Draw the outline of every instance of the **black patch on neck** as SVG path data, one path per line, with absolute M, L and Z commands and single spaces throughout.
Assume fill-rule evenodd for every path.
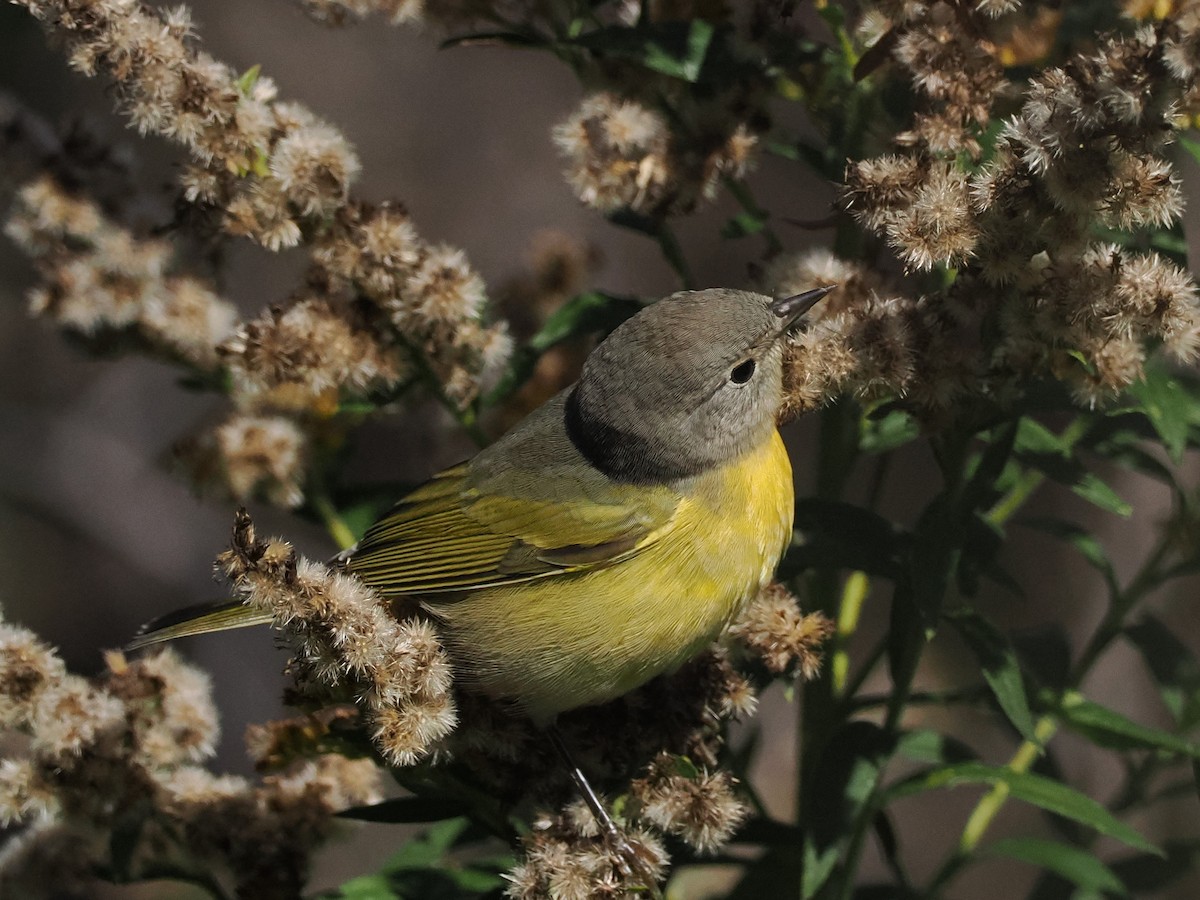
M 598 470 L 614 480 L 636 484 L 662 484 L 697 474 L 705 469 L 705 465 L 679 458 L 673 461 L 664 459 L 662 452 L 643 436 L 618 428 L 593 416 L 586 416 L 581 406 L 578 385 L 569 394 L 565 403 L 564 418 L 566 433 L 579 453 Z

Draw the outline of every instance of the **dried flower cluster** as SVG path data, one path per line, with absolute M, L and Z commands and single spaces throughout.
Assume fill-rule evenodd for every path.
M 564 815 L 538 818 L 525 842 L 525 858 L 507 876 L 510 882 L 506 895 L 514 900 L 539 900 L 550 897 L 566 900 L 592 900 L 596 898 L 618 898 L 636 895 L 638 879 L 627 874 L 628 863 L 598 835 L 590 811 L 580 804 L 573 804 Z M 660 841 L 648 830 L 638 829 L 626 838 L 647 874 L 659 880 L 665 874 L 669 858 Z
M 722 177 L 741 178 L 749 166 L 758 138 L 744 123 L 729 123 L 715 149 L 697 157 L 694 142 L 673 135 L 663 115 L 635 100 L 604 91 L 586 97 L 579 108 L 553 130 L 554 141 L 567 162 L 566 178 L 581 202 L 603 213 L 629 211 L 653 218 L 691 209 L 699 199 L 712 199 Z
M 115 80 L 120 106 L 142 133 L 156 133 L 182 144 L 194 159 L 182 175 L 184 198 L 201 212 L 189 221 L 203 230 L 212 221 L 227 235 L 246 235 L 272 251 L 307 242 L 313 260 L 304 285 L 281 305 L 239 324 L 233 308 L 196 278 L 168 274 L 175 251 L 167 239 L 141 239 L 90 202 L 43 175 L 23 187 L 7 230 L 37 261 L 45 284 L 33 291 L 33 309 L 93 338 L 129 334 L 203 373 L 208 384 L 227 379 L 235 409 L 227 418 L 183 443 L 180 460 L 201 486 L 216 486 L 240 500 L 254 493 L 291 507 L 301 503 L 310 443 L 345 395 L 360 396 L 375 390 L 395 394 L 424 374 L 448 403 L 465 408 L 505 362 L 512 346 L 503 325 L 484 325 L 485 287 L 460 250 L 424 243 L 405 212 L 396 205 L 367 206 L 348 194 L 360 165 L 343 135 L 299 104 L 278 100 L 273 82 L 253 71 L 240 75 L 195 47 L 187 8 L 159 11 L 122 0 L 21 0 L 24 6 L 67 43 L 73 66 L 89 75 L 104 73 Z
M 431 624 L 417 617 L 395 619 L 388 604 L 359 580 L 298 556 L 289 544 L 279 540 L 259 541 L 249 517 L 241 510 L 236 520 L 231 548 L 219 557 L 218 566 L 247 605 L 269 614 L 297 644 L 296 674 L 324 691 L 331 687 L 360 702 L 365 708 L 371 733 L 381 754 L 391 765 L 410 765 L 428 754 L 433 744 L 449 733 L 456 725 L 456 709 L 451 690 L 451 666 Z
M 776 259 L 765 273 L 766 288 L 780 293 L 816 283 L 838 282 L 841 289 L 815 312 L 811 329 L 796 339 L 787 370 L 789 403 L 784 416 L 819 405 L 838 391 L 849 389 L 866 398 L 901 395 L 923 417 L 935 417 L 958 397 L 985 394 L 1002 401 L 1016 395 L 1030 378 L 1055 377 L 1065 381 L 1080 401 L 1089 404 L 1114 396 L 1141 377 L 1149 340 L 1160 341 L 1177 360 L 1194 360 L 1200 347 L 1200 299 L 1189 274 L 1155 253 L 1138 253 L 1094 239 L 1095 228 L 1124 229 L 1167 225 L 1178 217 L 1183 201 L 1170 163 L 1159 154 L 1170 140 L 1179 105 L 1196 90 L 1187 60 L 1191 38 L 1185 15 L 1160 28 L 1142 26 L 1129 36 L 1107 37 L 1098 48 L 1030 80 L 1020 110 L 1006 121 L 991 160 L 974 169 L 948 154 L 979 149 L 972 143 L 1001 94 L 996 65 L 977 55 L 996 47 L 986 39 L 994 10 L 939 3 L 928 5 L 901 4 L 890 10 L 899 33 L 893 56 L 911 71 L 916 85 L 958 124 L 931 135 L 927 117 L 898 142 L 909 151 L 851 163 L 846 173 L 847 208 L 869 229 L 884 236 L 910 269 L 955 268 L 958 276 L 949 287 L 915 301 L 849 262 L 834 260 L 825 252 Z
M 243 76 L 188 44 L 193 27 L 186 6 L 160 13 L 140 4 L 113 0 L 21 0 L 20 5 L 68 40 L 71 65 L 89 76 L 103 71 L 115 80 L 122 108 L 141 133 L 162 135 L 184 145 L 197 162 L 184 177 L 190 199 L 219 207 L 224 213 L 224 226 L 233 233 L 248 235 L 273 250 L 298 244 L 305 229 L 344 204 L 349 186 L 360 168 L 356 155 L 341 135 L 302 106 L 277 101 L 274 83 L 253 73 Z
M 753 687 L 716 649 L 688 663 L 676 673 L 658 678 L 622 699 L 598 708 L 572 711 L 559 719 L 564 738 L 590 776 L 627 797 L 618 818 L 647 875 L 665 872 L 668 858 L 659 836 L 672 834 L 699 852 L 708 854 L 727 842 L 747 814 L 746 806 L 736 795 L 733 778 L 718 768 L 725 720 L 750 715 L 756 704 Z M 545 740 L 527 729 L 493 732 L 486 714 L 479 716 L 467 705 L 463 725 L 450 744 L 451 753 L 476 776 L 483 772 L 498 790 L 518 784 L 547 805 L 560 804 L 559 813 L 542 815 L 524 840 L 525 858 L 512 872 L 509 896 L 516 898 L 623 896 L 641 882 L 641 873 L 629 873 L 624 861 L 600 834 L 591 813 L 578 801 L 564 801 L 574 790 L 560 773 L 553 779 L 546 774 L 556 768 Z M 629 782 L 628 772 L 641 773 Z
M 233 331 L 237 311 L 196 278 L 168 274 L 173 250 L 165 240 L 141 240 L 109 219 L 93 201 L 69 194 L 48 174 L 25 184 L 18 192 L 4 232 L 35 261 L 44 282 L 30 293 L 30 305 L 35 314 L 48 316 L 60 325 L 82 335 L 99 339 L 115 332 L 131 332 L 155 349 L 178 357 L 205 371 L 216 367 L 216 346 Z
M 335 811 L 377 798 L 377 770 L 369 763 L 332 755 L 301 761 L 255 785 L 242 778 L 213 775 L 198 764 L 212 756 L 218 728 L 206 677 L 169 651 L 128 663 L 121 654 L 109 654 L 107 670 L 94 682 L 69 673 L 56 653 L 25 628 L 0 622 L 0 734 L 13 750 L 0 761 L 0 827 L 15 828 L 0 848 L 0 891 L 6 896 L 41 897 L 90 894 L 98 881 L 163 875 L 203 883 L 234 882 L 240 896 L 294 897 L 305 879 L 309 855 L 332 831 Z M 125 835 L 128 847 L 112 840 L 117 833 Z
M 945 411 L 956 397 L 977 389 L 974 348 L 969 332 L 978 326 L 970 305 L 943 305 L 901 296 L 879 275 L 858 264 L 838 259 L 825 249 L 780 256 L 763 273 L 764 290 L 781 296 L 817 284 L 836 284 L 835 290 L 809 315 L 808 329 L 792 337 L 784 355 L 785 402 L 778 415 L 781 423 L 822 405 L 847 390 L 868 402 L 899 394 L 929 417 Z
M 751 715 L 756 705 L 754 688 L 723 651 L 711 650 L 670 675 L 660 677 L 624 698 L 597 708 L 573 711 L 559 718 L 564 738 L 590 776 L 627 797 L 618 816 L 647 871 L 663 871 L 668 860 L 658 834 L 679 837 L 697 853 L 711 853 L 727 843 L 748 813 L 731 776 L 719 768 L 724 720 Z M 620 857 L 606 844 L 585 806 L 568 801 L 557 814 L 543 814 L 525 840 L 525 859 L 511 874 L 510 896 L 515 898 L 623 896 L 639 879 L 625 871 Z M 518 786 L 548 804 L 561 803 L 573 790 L 562 774 L 547 776 L 557 769 L 545 739 L 474 698 L 463 696 L 463 723 L 447 745 L 454 760 L 498 793 Z M 827 620 L 817 615 L 799 616 L 795 598 L 774 585 L 749 607 L 731 634 L 751 655 L 807 680 L 816 674 L 819 646 L 829 632 Z M 778 612 L 774 615 L 753 612 L 765 604 Z M 792 604 L 793 615 L 782 613 L 784 602 Z M 640 773 L 631 781 L 626 780 L 629 772 Z
M 802 614 L 797 596 L 781 583 L 772 583 L 747 605 L 730 629 L 731 635 L 760 658 L 768 670 L 775 674 L 794 673 L 803 680 L 812 680 L 818 675 L 821 661 L 820 647 L 834 632 L 834 623 L 821 612 Z

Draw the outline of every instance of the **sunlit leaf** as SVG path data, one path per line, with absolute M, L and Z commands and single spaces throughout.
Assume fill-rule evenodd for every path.
M 1187 446 L 1189 424 L 1194 423 L 1196 400 L 1186 392 L 1179 382 L 1159 366 L 1148 366 L 1142 379 L 1128 387 L 1127 392 L 1140 401 L 1140 406 L 1153 425 L 1174 462 L 1179 463 Z
M 1119 750 L 1153 750 L 1193 757 L 1200 757 L 1200 747 L 1172 733 L 1139 724 L 1115 711 L 1086 699 L 1077 693 L 1069 693 L 1060 703 L 1059 711 L 1065 724 L 1086 735 L 1097 744 Z
M 967 785 L 983 785 L 1006 784 L 1011 797 L 1088 826 L 1101 834 L 1111 837 L 1137 849 L 1152 853 L 1161 852 L 1131 827 L 1122 822 L 1095 800 L 1064 784 L 1035 774 L 1012 771 L 1006 768 L 968 762 L 944 767 L 906 780 L 892 787 L 887 794 L 892 799 L 909 796 L 929 790 Z

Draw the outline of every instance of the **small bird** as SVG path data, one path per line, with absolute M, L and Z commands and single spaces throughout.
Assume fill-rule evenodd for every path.
M 458 684 L 514 705 L 545 730 L 610 843 L 653 898 L 661 898 L 655 878 L 609 816 L 553 725 L 558 713 L 611 700 L 680 665 L 710 643 L 769 579 L 791 537 L 794 508 L 791 464 L 775 423 L 783 400 L 783 353 L 787 334 L 832 287 L 822 287 L 780 300 L 729 288 L 677 293 L 643 309 L 619 326 L 588 356 L 577 384 L 561 392 L 471 460 L 443 471 L 405 497 L 334 561 L 390 599 L 414 599 L 439 623 Z M 167 639 L 270 621 L 270 616 L 235 602 L 178 612 L 145 626 L 130 649 Z
M 549 725 L 560 712 L 611 700 L 680 665 L 710 643 L 770 578 L 791 537 L 794 499 L 790 461 L 775 424 L 783 399 L 782 368 L 785 337 L 832 287 L 822 287 L 783 299 L 730 289 L 679 292 L 647 307 L 620 325 L 588 356 L 578 382 L 550 400 L 473 459 L 443 471 L 402 499 L 335 561 L 388 598 L 415 598 L 438 623 L 460 685 L 513 704 L 537 724 Z M 267 622 L 270 618 L 237 602 L 176 613 L 148 624 L 129 646 L 133 649 L 170 638 Z

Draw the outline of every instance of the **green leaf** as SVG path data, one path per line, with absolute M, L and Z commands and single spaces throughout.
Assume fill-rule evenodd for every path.
M 1137 648 L 1151 672 L 1166 706 L 1182 730 L 1187 730 L 1200 722 L 1200 663 L 1195 655 L 1170 629 L 1154 616 L 1146 614 L 1138 622 L 1125 627 L 1124 636 Z
M 903 535 L 895 525 L 876 513 L 848 503 L 816 498 L 803 498 L 796 501 L 794 522 L 797 536 L 780 567 L 779 576 L 783 581 L 811 568 L 833 569 L 844 568 L 895 579 L 899 569 L 899 556 Z
M 694 19 L 688 22 L 681 21 L 657 23 L 635 27 L 613 26 L 597 29 L 570 40 L 569 42 L 590 49 L 597 57 L 629 60 L 653 71 L 689 82 L 698 80 L 715 34 L 715 26 L 702 19 Z
M 1133 509 L 1094 473 L 1089 471 L 1076 459 L 1072 456 L 1073 448 L 1063 439 L 1032 419 L 1022 418 L 1015 443 L 1016 453 L 1022 463 L 1041 472 L 1051 479 L 1068 487 L 1080 497 L 1107 511 L 1127 517 Z
M 1147 367 L 1142 380 L 1128 387 L 1127 392 L 1139 401 L 1141 408 L 1154 427 L 1175 464 L 1181 462 L 1187 444 L 1189 425 L 1195 422 L 1195 401 L 1176 379 L 1172 378 L 1161 366 Z
M 691 780 L 698 779 L 702 775 L 700 771 L 693 761 L 686 755 L 675 755 L 672 760 L 673 767 L 676 774 Z
M 236 80 L 235 84 L 239 93 L 244 96 L 249 96 L 261 74 L 261 64 L 255 64 L 248 69 Z
M 371 805 L 351 807 L 340 812 L 336 815 L 341 818 L 382 823 L 414 823 L 435 822 L 459 817 L 466 811 L 462 803 L 448 797 L 412 796 L 390 799 Z
M 862 451 L 870 453 L 880 453 L 897 448 L 918 438 L 920 434 L 920 427 L 914 418 L 903 409 L 893 407 L 885 411 L 881 410 L 863 416 L 860 423 L 859 447 Z
M 984 848 L 983 853 L 988 856 L 1015 859 L 1053 872 L 1070 881 L 1084 890 L 1097 893 L 1106 892 L 1127 896 L 1128 892 L 1116 875 L 1091 852 L 1062 842 L 1032 837 L 1013 837 L 998 841 Z
M 381 868 L 382 872 L 389 873 L 413 869 L 423 869 L 435 866 L 468 828 L 470 823 L 466 817 L 458 817 L 440 822 L 432 826 L 416 838 L 411 839 L 387 860 Z
M 966 762 L 940 768 L 901 782 L 887 791 L 890 799 L 905 797 L 933 789 L 982 784 L 988 785 L 1005 784 L 1012 797 L 1087 826 L 1102 834 L 1149 853 L 1161 852 L 1135 830 L 1119 820 L 1099 803 L 1065 784 L 1036 774 L 1015 772 L 1006 768 Z
M 1094 743 L 1117 750 L 1145 750 L 1158 751 L 1196 758 L 1200 758 L 1200 747 L 1172 733 L 1139 724 L 1108 708 L 1088 700 L 1076 692 L 1070 692 L 1062 699 L 1059 709 L 1065 724 L 1090 738 Z
M 1198 163 L 1200 163 L 1200 142 L 1177 134 L 1176 139 L 1179 146 L 1184 150 Z
M 720 235 L 726 239 L 738 239 L 760 233 L 767 224 L 767 214 L 743 211 L 730 218 L 721 228 Z
M 1024 739 L 1035 741 L 1034 723 L 1016 653 L 1008 639 L 994 624 L 974 610 L 962 609 L 949 615 L 949 619 L 980 663 L 983 676 L 1003 712 Z
M 807 899 L 816 896 L 831 875 L 841 854 L 842 845 L 849 837 L 851 824 L 869 801 L 880 777 L 881 771 L 895 744 L 895 737 L 876 724 L 862 720 L 849 722 L 834 734 L 825 747 L 813 778 L 809 801 L 812 825 L 805 837 L 803 852 L 804 862 L 800 896 Z
M 914 762 L 930 764 L 942 764 L 959 762 L 976 759 L 976 755 L 967 745 L 956 739 L 929 729 L 921 729 L 903 733 L 896 744 L 896 753 Z
M 507 369 L 496 385 L 482 400 L 483 407 L 493 406 L 515 393 L 531 376 L 541 356 L 552 347 L 569 339 L 596 332 L 607 333 L 642 308 L 642 303 L 632 298 L 616 296 L 598 292 L 586 292 L 571 298 L 548 317 L 541 329 L 513 354 Z
M 1134 896 L 1140 897 L 1155 894 L 1181 878 L 1196 871 L 1200 863 L 1200 841 L 1190 840 L 1167 841 L 1164 847 L 1165 854 L 1143 854 L 1122 859 L 1111 863 L 1112 870 Z

